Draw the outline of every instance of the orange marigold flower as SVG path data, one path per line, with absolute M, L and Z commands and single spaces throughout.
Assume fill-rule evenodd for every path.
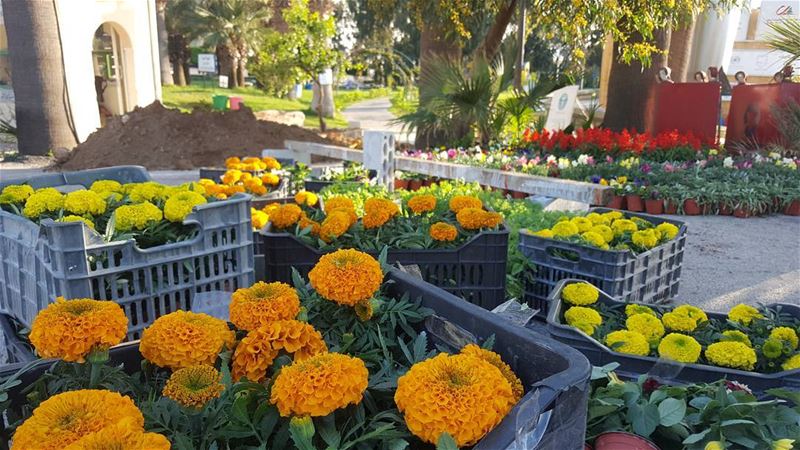
M 444 241 L 446 242 L 455 240 L 458 234 L 457 228 L 453 226 L 444 222 L 438 222 L 431 225 L 429 232 L 430 236 L 437 241 Z
M 437 201 L 435 196 L 426 194 L 423 194 L 412 197 L 408 202 L 408 207 L 416 214 L 421 214 L 432 211 L 436 208 Z
M 503 216 L 500 213 L 488 211 L 484 211 L 484 220 L 483 227 L 490 228 L 495 228 L 501 224 L 503 220 Z
M 320 333 L 307 323 L 295 320 L 277 320 L 252 331 L 247 334 L 237 346 L 232 363 L 232 377 L 236 382 L 244 376 L 251 381 L 259 382 L 265 379 L 267 370 L 281 350 L 294 355 L 294 361 L 306 359 L 314 355 L 328 351 L 327 347 Z
M 202 313 L 196 313 L 179 310 L 172 313 L 159 317 L 154 323 L 144 330 L 140 343 L 140 352 L 145 359 L 161 367 L 165 367 L 175 370 L 185 367 L 202 364 L 212 365 L 223 347 L 233 348 L 234 334 L 228 327 L 227 322 Z
M 269 214 L 270 221 L 276 228 L 281 229 L 287 228 L 297 223 L 301 217 L 302 211 L 298 205 L 294 204 L 285 204 L 280 206 Z
M 251 219 L 252 225 L 254 230 L 261 230 L 269 221 L 269 215 L 264 212 L 251 207 Z
M 310 234 L 313 236 L 318 236 L 320 232 L 320 224 L 317 222 L 309 218 L 303 213 L 302 217 L 298 223 L 298 227 L 302 230 L 305 230 L 306 228 L 310 228 Z
M 449 207 L 452 212 L 457 213 L 463 209 L 468 208 L 482 209 L 483 207 L 481 200 L 473 196 L 468 196 L 458 195 L 451 198 L 449 202 Z
M 271 173 L 267 173 L 263 175 L 262 175 L 261 179 L 264 184 L 267 185 L 275 186 L 279 184 L 280 183 L 280 179 L 278 175 Z
M 44 358 L 59 358 L 66 361 L 82 363 L 92 351 L 104 351 L 122 341 L 127 333 L 128 320 L 122 308 L 114 302 L 83 299 L 66 300 L 59 296 L 56 301 L 38 313 L 33 322 L 29 338 L 39 355 Z
M 328 208 L 326 211 L 326 215 L 329 216 L 334 213 L 339 212 L 344 213 L 348 218 L 350 227 L 358 221 L 358 217 L 354 209 L 350 208 L 342 207 L 332 209 Z
M 516 375 L 508 364 L 506 364 L 498 354 L 489 350 L 484 349 L 474 344 L 469 344 L 461 349 L 461 354 L 463 354 L 477 357 L 491 364 L 499 369 L 502 374 L 510 384 L 514 395 L 514 401 L 515 403 L 521 399 L 524 393 L 524 389 L 521 381 Z
M 276 320 L 292 319 L 296 317 L 300 310 L 300 302 L 296 290 L 287 284 L 279 282 L 268 283 L 262 282 L 257 282 L 252 287 L 239 289 L 232 294 L 229 310 L 230 320 L 238 329 L 250 331 Z
M 11 450 L 61 450 L 80 439 L 99 432 L 105 428 L 126 420 L 131 426 L 142 430 L 145 420 L 131 398 L 106 390 L 77 390 L 57 394 L 44 401 L 33 411 L 33 415 L 17 428 L 12 441 Z
M 365 229 L 376 228 L 382 226 L 399 213 L 399 207 L 393 202 L 391 200 L 379 198 L 371 198 L 366 200 L 364 206 L 365 214 L 362 220 Z
M 300 205 L 315 206 L 318 202 L 318 197 L 315 193 L 302 190 L 295 194 L 294 199 L 297 204 Z
M 447 432 L 453 437 L 459 447 L 474 445 L 504 418 L 516 402 L 512 386 L 497 367 L 482 359 L 467 354 L 451 355 L 441 353 L 435 357 L 413 365 L 407 373 L 399 378 L 394 398 L 399 410 L 404 416 L 406 424 L 411 432 L 425 442 L 436 444 L 441 434 Z
M 235 157 L 230 157 L 225 159 L 225 162 L 226 168 L 230 169 L 233 168 L 232 166 L 236 165 L 241 163 L 241 159 L 238 157 L 233 156 Z
M 155 433 L 147 433 L 141 426 L 137 426 L 132 419 L 125 419 L 116 424 L 108 426 L 97 432 L 84 437 L 64 448 L 64 450 L 110 450 L 114 449 L 131 450 L 170 450 L 171 444 L 165 436 Z
M 352 249 L 342 249 L 322 256 L 319 261 L 309 273 L 309 279 L 312 286 L 322 297 L 342 305 L 354 306 L 361 301 L 371 298 L 380 288 L 383 278 L 383 273 L 377 260 L 368 254 Z
M 320 226 L 319 235 L 323 241 L 328 242 L 346 233 L 352 224 L 348 211 L 340 208 L 329 213 Z
M 232 169 L 225 172 L 221 178 L 222 183 L 226 185 L 233 185 L 238 182 L 242 179 L 243 174 L 240 170 Z
M 353 201 L 348 198 L 340 196 L 335 196 L 328 199 L 324 201 L 324 208 L 326 212 L 332 211 L 338 208 L 345 208 L 353 210 L 355 209 Z
M 474 230 L 482 228 L 485 223 L 486 212 L 484 210 L 475 208 L 463 208 L 456 215 L 457 220 L 462 227 L 467 230 Z
M 266 170 L 278 170 L 282 167 L 279 161 L 275 158 L 266 156 L 267 157 L 262 157 L 262 161 L 266 167 Z
M 214 398 L 218 398 L 224 389 L 222 382 L 222 376 L 218 370 L 212 366 L 206 365 L 197 365 L 183 368 L 173 372 L 162 391 L 163 396 L 167 397 L 184 407 L 199 410 Z
M 295 361 L 292 365 L 282 368 L 272 387 L 270 402 L 277 406 L 281 416 L 306 416 L 319 417 L 326 416 L 336 410 L 352 404 L 359 404 L 367 387 L 369 374 L 363 361 L 358 358 L 336 353 L 322 353 L 302 361 Z

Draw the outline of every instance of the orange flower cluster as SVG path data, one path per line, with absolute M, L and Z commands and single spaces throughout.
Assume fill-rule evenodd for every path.
M 295 202 L 299 205 L 315 206 L 318 202 L 318 196 L 314 193 L 303 190 L 296 193 L 294 197 Z
M 496 228 L 502 221 L 502 215 L 498 213 L 487 211 L 477 208 L 462 208 L 456 215 L 456 219 L 463 228 L 467 230 L 474 230 L 484 228 Z
M 59 296 L 56 301 L 38 313 L 33 322 L 29 338 L 39 355 L 44 358 L 58 358 L 71 362 L 84 362 L 86 357 L 93 351 L 104 351 L 122 341 L 127 333 L 128 320 L 122 308 L 112 301 L 100 301 L 88 299 L 76 299 L 68 301 Z
M 320 227 L 319 234 L 320 238 L 325 242 L 329 242 L 337 238 L 347 232 L 354 222 L 352 216 L 356 215 L 353 210 L 344 208 L 338 208 L 329 212 Z
M 362 220 L 365 229 L 378 228 L 400 213 L 399 207 L 392 201 L 388 199 L 378 198 L 370 198 L 365 201 L 364 208 L 365 214 Z
M 458 234 L 458 230 L 453 226 L 444 222 L 438 222 L 431 225 L 429 233 L 432 238 L 437 241 L 447 242 L 455 240 Z
M 270 401 L 277 406 L 281 416 L 304 416 L 319 417 L 326 416 L 336 410 L 352 404 L 359 404 L 367 387 L 369 374 L 363 361 L 358 358 L 336 353 L 323 353 L 301 361 L 296 361 L 289 366 L 284 367 L 276 378 L 272 388 Z
M 154 323 L 144 330 L 140 345 L 140 351 L 144 358 L 161 367 L 165 367 L 175 370 L 186 367 L 203 364 L 210 365 L 214 364 L 220 351 L 225 347 L 232 348 L 235 337 L 225 321 L 213 317 L 206 314 L 179 310 L 172 313 L 159 317 Z
M 258 282 L 248 288 L 240 288 L 232 294 L 229 310 L 230 321 L 239 329 L 248 331 L 252 330 L 276 320 L 294 319 L 300 311 L 300 302 L 296 290 L 287 284 L 279 282 L 268 283 Z
M 354 210 L 355 208 L 353 201 L 345 197 L 339 196 L 335 196 L 326 200 L 324 206 L 327 213 L 336 209 L 343 208 L 351 210 Z
M 268 170 L 277 170 L 281 168 L 281 165 L 275 158 L 269 157 L 260 158 L 256 157 L 248 157 L 241 159 L 237 157 L 230 157 L 225 160 L 226 168 L 235 170 L 257 172 Z
M 162 394 L 184 407 L 200 410 L 211 400 L 219 397 L 224 389 L 222 382 L 222 376 L 218 370 L 208 365 L 197 365 L 183 368 L 174 372 L 167 381 Z
M 124 420 L 116 424 L 106 427 L 96 433 L 91 434 L 64 448 L 64 450 L 104 450 L 113 449 L 136 450 L 170 450 L 171 444 L 165 436 L 159 434 L 144 432 L 145 431 L 132 425 L 132 420 Z
M 452 212 L 457 213 L 466 208 L 471 208 L 482 209 L 483 207 L 481 200 L 476 197 L 472 196 L 457 195 L 452 197 L 449 202 L 449 207 Z
M 309 279 L 312 286 L 322 297 L 342 305 L 353 306 L 372 297 L 380 288 L 383 278 L 383 273 L 377 260 L 368 254 L 352 249 L 342 249 L 322 256 L 319 261 L 309 273 Z
M 276 320 L 248 333 L 238 345 L 234 354 L 232 364 L 232 378 L 237 381 L 244 377 L 251 381 L 259 382 L 266 378 L 266 372 L 281 350 L 294 355 L 294 361 L 300 361 L 320 353 L 327 352 L 327 347 L 320 333 L 307 323 L 295 320 Z
M 432 211 L 436 208 L 437 202 L 436 197 L 432 195 L 426 194 L 422 194 L 412 197 L 407 203 L 409 208 L 416 214 L 421 214 Z
M 270 221 L 276 229 L 284 229 L 294 225 L 299 221 L 302 215 L 302 210 L 297 204 L 286 204 L 279 206 L 270 213 L 268 213 Z

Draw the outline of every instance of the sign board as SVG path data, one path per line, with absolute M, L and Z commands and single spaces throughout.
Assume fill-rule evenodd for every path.
M 772 143 L 780 143 L 781 136 L 775 126 L 772 116 L 772 110 L 790 99 L 800 102 L 800 84 L 792 83 L 782 83 L 778 84 L 740 85 L 733 88 L 727 124 L 726 139 L 726 146 L 740 143 L 750 147 L 756 144 L 762 147 Z
M 332 70 L 330 69 L 326 69 L 326 70 L 319 74 L 320 81 L 320 85 L 332 85 L 333 83 L 333 77 Z
M 217 72 L 216 62 L 216 58 L 215 54 L 200 53 L 202 54 L 198 54 L 198 69 L 200 72 L 215 73 Z
M 729 66 L 726 69 L 727 72 L 733 74 L 739 71 L 743 71 L 749 76 L 767 76 L 771 77 L 783 68 L 785 62 L 790 55 L 784 52 L 767 49 L 734 49 L 732 55 Z M 800 70 L 800 60 L 794 63 L 796 73 Z
M 222 88 L 228 88 L 228 83 L 229 81 L 228 76 L 220 75 L 219 78 L 219 87 Z
M 572 119 L 578 92 L 578 85 L 572 85 L 553 91 L 550 95 L 552 98 L 545 126 L 546 130 L 558 130 L 566 128 L 572 123 Z
M 720 113 L 720 96 L 721 86 L 717 81 L 707 83 L 661 83 L 656 86 L 656 96 L 655 107 L 651 109 L 645 128 L 648 132 L 655 134 L 677 130 L 681 133 L 691 133 L 706 142 L 712 143 L 716 142 L 716 134 Z
M 779 22 L 790 19 L 800 19 L 800 0 L 765 0 L 761 2 L 760 11 L 756 27 L 755 40 L 759 41 L 763 41 L 772 31 L 769 25 L 775 22 Z

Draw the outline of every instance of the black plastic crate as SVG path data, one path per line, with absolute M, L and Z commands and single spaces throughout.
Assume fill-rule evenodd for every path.
M 448 249 L 389 249 L 387 262 L 391 264 L 399 263 L 404 266 L 417 265 L 426 281 L 481 307 L 491 310 L 505 301 L 505 289 L 508 246 L 508 230 L 504 228 L 499 231 L 484 231 L 478 234 L 458 248 Z M 260 279 L 292 283 L 292 268 L 297 269 L 304 278 L 324 254 L 330 252 L 313 248 L 302 242 L 292 234 L 270 232 L 265 229 L 260 232 L 261 236 L 254 240 L 257 264 L 260 255 L 263 255 L 264 276 Z M 377 252 L 367 252 L 377 257 Z
M 328 186 L 332 186 L 334 183 L 333 181 L 311 180 L 304 180 L 304 187 L 306 191 L 318 193 Z
M 648 251 L 635 255 L 630 250 L 621 251 L 607 250 L 536 236 L 527 230 L 520 230 L 519 250 L 536 266 L 525 280 L 525 301 L 532 307 L 540 309 L 545 314 L 548 310 L 548 298 L 558 281 L 568 278 L 581 279 L 594 285 L 614 298 L 631 302 L 658 303 L 671 299 L 678 292 L 687 228 L 683 222 L 650 215 L 620 211 L 627 217 L 639 217 L 657 225 L 661 223 L 670 223 L 679 227 L 679 233 L 674 239 Z M 576 256 L 576 261 L 560 257 L 558 252 L 566 252 Z M 603 208 L 593 208 L 589 212 L 603 213 L 615 210 Z
M 723 379 L 733 380 L 746 384 L 757 394 L 772 388 L 782 387 L 800 390 L 800 369 L 775 373 L 765 374 L 703 364 L 684 364 L 651 356 L 641 356 L 625 354 L 613 351 L 602 343 L 570 326 L 560 322 L 565 305 L 561 300 L 561 291 L 566 284 L 582 281 L 577 279 L 567 279 L 559 282 L 551 294 L 551 309 L 547 316 L 547 325 L 532 325 L 532 330 L 545 331 L 553 338 L 578 350 L 586 356 L 593 365 L 602 366 L 615 361 L 621 365 L 615 371 L 624 377 L 633 379 L 642 374 L 649 374 L 679 383 L 708 383 Z M 772 309 L 778 308 L 783 313 L 800 319 L 800 306 L 793 304 L 776 304 L 767 306 Z M 609 304 L 627 304 L 612 298 L 601 290 L 598 302 Z M 710 319 L 725 321 L 727 317 L 725 313 L 705 312 Z
M 447 346 L 461 344 L 460 340 L 451 337 L 467 338 L 472 342 L 481 342 L 491 337 L 495 339 L 493 348 L 514 371 L 523 383 L 526 393 L 502 421 L 473 448 L 477 450 L 513 449 L 553 449 L 574 450 L 583 449 L 591 367 L 586 358 L 577 351 L 548 337 L 509 323 L 499 317 L 406 273 L 393 269 L 387 276 L 390 296 L 401 296 L 407 293 L 411 299 L 420 299 L 423 306 L 433 309 L 438 320 L 429 320 L 424 326 L 429 335 L 431 345 L 440 344 Z M 25 400 L 22 389 L 35 381 L 53 364 L 54 360 L 42 360 L 21 376 L 22 383 L 9 391 L 10 415 L 18 415 Z M 141 370 L 141 358 L 137 342 L 123 344 L 110 350 L 111 361 L 116 364 L 123 364 L 127 372 L 132 373 Z M 5 378 L 17 372 L 24 364 L 14 364 L 0 369 L 0 378 Z M 0 448 L 5 448 L 11 436 L 3 421 L 0 425 Z M 524 445 L 515 448 L 515 439 L 519 428 L 530 430 L 522 437 Z M 445 336 L 439 332 L 443 328 L 450 332 Z
M 6 364 L 25 363 L 38 359 L 35 355 L 34 350 L 30 344 L 19 339 L 18 334 L 24 327 L 6 314 L 0 314 L 0 332 L 3 336 L 3 342 L 5 350 L 5 359 L 0 363 L 0 367 Z

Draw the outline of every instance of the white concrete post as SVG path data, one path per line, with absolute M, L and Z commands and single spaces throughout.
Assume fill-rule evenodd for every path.
M 393 133 L 381 131 L 364 131 L 363 140 L 363 162 L 366 169 L 373 170 L 377 172 L 376 178 L 378 183 L 384 186 L 391 192 L 394 188 L 394 180 L 395 162 L 394 158 L 395 148 L 395 137 Z

